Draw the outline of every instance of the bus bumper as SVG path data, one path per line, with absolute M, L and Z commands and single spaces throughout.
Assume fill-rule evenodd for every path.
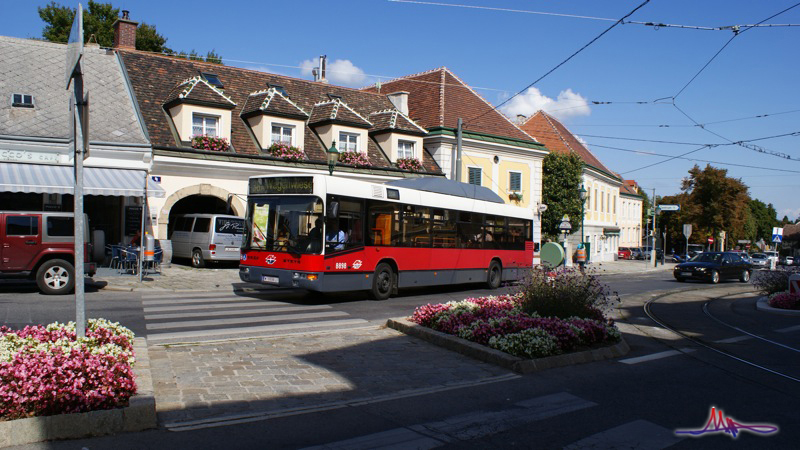
M 306 272 L 250 266 L 240 266 L 240 279 L 245 282 L 260 284 L 278 287 L 303 289 L 320 292 L 336 292 L 369 289 L 371 285 L 371 278 L 360 273 L 336 274 L 327 274 L 320 272 Z

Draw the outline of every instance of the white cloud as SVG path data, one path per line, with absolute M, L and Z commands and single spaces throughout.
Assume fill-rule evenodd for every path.
M 326 77 L 331 83 L 336 84 L 354 87 L 360 86 L 367 77 L 364 71 L 356 66 L 349 60 L 343 60 L 339 59 L 337 60 L 329 61 L 327 65 Z M 313 68 L 317 67 L 319 60 L 304 60 L 300 64 L 302 76 L 311 76 Z
M 286 76 L 287 74 L 280 71 L 276 71 L 276 70 L 268 66 L 258 65 L 253 65 L 249 66 L 243 66 L 243 68 L 250 70 L 258 71 L 277 75 L 281 75 Z
M 588 100 L 583 96 L 568 89 L 561 91 L 555 100 L 542 94 L 538 88 L 531 87 L 501 107 L 500 110 L 509 117 L 514 118 L 519 114 L 530 116 L 539 110 L 543 110 L 549 114 L 561 120 L 571 117 L 580 116 L 585 116 L 591 113 Z

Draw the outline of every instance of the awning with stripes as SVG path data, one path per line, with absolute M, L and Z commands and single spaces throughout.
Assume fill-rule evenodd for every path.
M 0 191 L 11 192 L 73 194 L 75 181 L 73 166 L 63 166 L 15 163 L 0 163 Z M 140 170 L 106 168 L 84 167 L 84 195 L 143 197 L 144 193 L 144 181 L 147 177 L 147 196 L 152 197 L 165 198 L 165 191 L 149 177 L 146 171 Z

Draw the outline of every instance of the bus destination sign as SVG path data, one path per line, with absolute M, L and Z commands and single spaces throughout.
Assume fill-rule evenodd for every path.
M 249 192 L 251 195 L 256 194 L 313 194 L 313 177 L 277 177 L 275 178 L 260 178 L 250 179 L 249 184 Z

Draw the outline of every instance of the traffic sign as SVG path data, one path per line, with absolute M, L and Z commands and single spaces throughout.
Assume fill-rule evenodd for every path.
M 772 242 L 777 243 L 781 243 L 782 241 L 782 235 L 778 234 L 773 234 L 772 238 Z
M 714 238 L 710 236 L 709 236 L 707 241 L 708 241 L 709 244 L 713 244 L 714 242 Z
M 658 208 L 661 211 L 679 211 L 680 209 L 680 205 L 659 205 Z
M 692 224 L 683 224 L 683 233 L 687 240 L 689 239 L 692 233 Z
M 78 68 L 78 64 L 83 54 L 84 48 L 84 34 L 82 8 L 81 4 L 78 4 L 76 14 L 72 24 L 71 30 L 68 39 L 66 62 L 65 81 L 68 88 L 75 72 Z
M 789 292 L 795 294 L 800 294 L 800 275 L 794 274 L 796 275 L 791 275 L 789 278 Z

